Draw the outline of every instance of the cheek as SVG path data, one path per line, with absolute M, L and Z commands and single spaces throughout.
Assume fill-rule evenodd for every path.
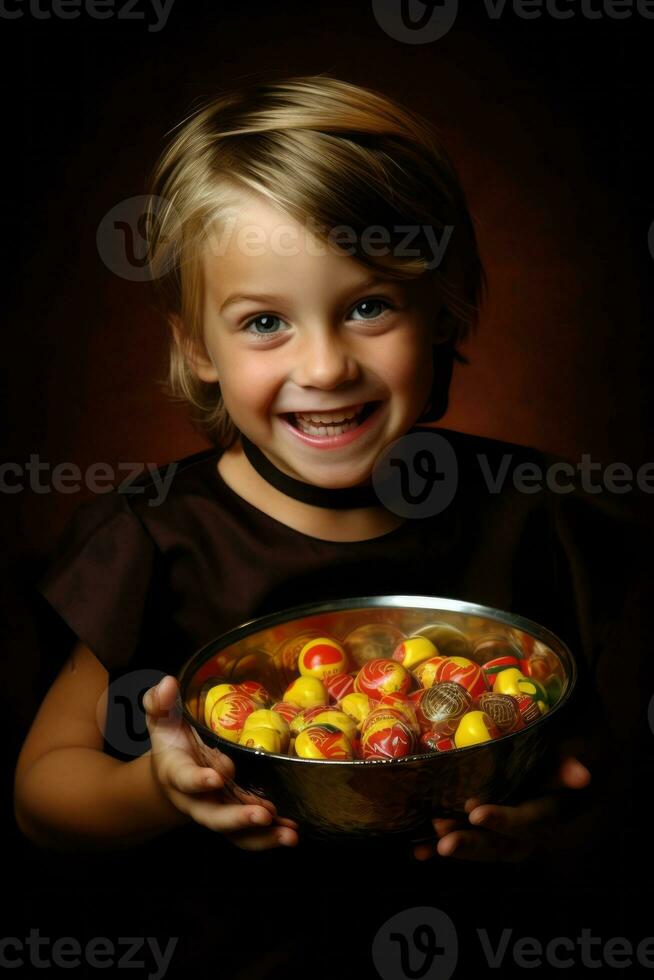
M 236 411 L 239 406 L 250 411 L 266 410 L 275 398 L 279 386 L 274 373 L 270 368 L 270 363 L 264 364 L 265 358 L 232 353 L 225 358 L 225 369 L 221 372 L 223 395 L 227 408 L 230 402 Z

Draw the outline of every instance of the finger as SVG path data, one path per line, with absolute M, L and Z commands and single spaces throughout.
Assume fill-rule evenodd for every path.
M 246 850 L 256 851 L 278 847 L 291 847 L 296 845 L 299 839 L 297 833 L 289 828 L 271 828 L 270 830 L 258 831 L 253 830 L 226 835 L 227 839 L 240 848 Z
M 452 818 L 435 818 L 432 822 L 437 835 L 441 837 L 450 832 L 463 826 L 462 821 Z
M 248 829 L 269 826 L 273 823 L 274 815 L 267 809 L 260 806 L 249 806 L 193 798 L 188 810 L 191 817 L 197 822 L 205 826 L 212 831 L 226 834 Z
M 473 810 L 469 815 L 469 820 L 472 825 L 520 840 L 531 838 L 536 834 L 542 837 L 546 835 L 545 827 L 552 824 L 560 814 L 560 804 L 556 795 L 551 794 L 534 800 L 530 800 L 516 806 L 504 806 L 485 804 Z
M 219 789 L 224 786 L 224 780 L 222 776 L 210 768 L 200 766 L 189 760 L 171 768 L 169 779 L 172 786 L 180 792 L 194 794 Z
M 560 785 L 567 788 L 577 789 L 586 787 L 591 781 L 591 775 L 590 771 L 580 760 L 573 756 L 567 756 L 562 760 L 559 771 Z
M 468 799 L 467 799 L 464 805 L 464 811 L 469 814 L 475 808 L 483 803 L 482 799 L 478 797 L 473 797 Z
M 453 857 L 458 860 L 472 860 L 485 862 L 494 861 L 502 861 L 510 863 L 516 863 L 525 859 L 533 851 L 533 844 L 528 841 L 517 841 L 491 831 L 475 829 L 470 831 L 457 831 L 441 839 L 437 846 L 437 853 L 443 857 Z
M 416 859 L 420 861 L 424 861 L 434 857 L 437 852 L 436 845 L 435 843 L 422 843 L 413 847 L 413 854 Z
M 174 746 L 181 747 L 188 747 L 188 741 L 184 728 L 184 722 L 178 699 L 178 687 L 177 680 L 171 675 L 166 675 L 157 685 L 146 692 L 143 698 L 143 703 L 146 710 L 145 718 L 150 737 L 153 754 Z
M 276 817 L 276 823 L 282 826 L 289 827 L 292 829 L 299 830 L 299 824 L 295 821 L 290 818 Z

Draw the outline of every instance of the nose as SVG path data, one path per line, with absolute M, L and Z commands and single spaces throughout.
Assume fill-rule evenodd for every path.
M 306 331 L 301 344 L 297 349 L 297 356 L 294 374 L 294 382 L 301 387 L 312 387 L 329 390 L 355 380 L 360 373 L 357 360 L 347 343 L 336 331 L 316 329 L 311 329 Z

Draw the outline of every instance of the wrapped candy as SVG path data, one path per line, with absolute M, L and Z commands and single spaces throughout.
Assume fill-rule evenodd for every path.
M 452 736 L 457 728 L 460 720 L 473 706 L 473 699 L 469 692 L 458 683 L 450 681 L 438 682 L 438 683 L 426 691 L 420 702 L 417 712 L 417 718 L 422 731 L 430 731 L 442 736 Z
M 426 689 L 432 687 L 438 680 L 440 671 L 447 658 L 440 656 L 436 656 L 418 665 L 413 671 L 414 678 L 420 687 Z
M 357 627 L 348 634 L 343 642 L 344 646 L 355 666 L 359 667 L 371 660 L 391 658 L 393 652 L 404 637 L 401 631 L 389 623 L 369 623 Z
M 508 668 L 497 675 L 494 688 L 497 693 L 509 694 L 515 697 L 525 694 L 529 695 L 537 704 L 542 714 L 546 713 L 549 708 L 547 691 L 535 678 L 527 677 L 520 671 L 514 668 Z
M 310 676 L 304 676 L 300 675 L 291 683 L 284 692 L 283 699 L 297 705 L 301 708 L 314 707 L 320 705 L 326 705 L 329 701 L 329 696 L 327 690 L 322 682 L 317 678 Z
M 452 657 L 445 660 L 438 673 L 437 681 L 452 681 L 464 687 L 475 700 L 487 689 L 487 685 L 481 667 L 467 658 Z
M 523 728 L 524 724 L 516 698 L 510 695 L 493 692 L 487 692 L 480 696 L 478 702 L 479 709 L 489 715 L 495 723 L 501 734 L 505 734 Z
M 209 727 L 221 737 L 232 742 L 238 742 L 247 718 L 251 713 L 260 708 L 260 704 L 239 690 L 225 695 L 214 704 L 210 718 L 210 723 Z
M 540 718 L 541 712 L 537 703 L 533 698 L 526 694 L 522 694 L 515 698 L 520 714 L 525 725 L 532 724 Z
M 356 676 L 354 686 L 356 692 L 366 694 L 374 700 L 379 700 L 383 695 L 398 691 L 402 693 L 408 693 L 412 686 L 412 678 L 408 671 L 399 663 L 391 659 L 380 659 L 370 661 L 363 665 Z
M 294 747 L 297 757 L 311 759 L 348 760 L 352 759 L 354 755 L 352 747 L 346 735 L 336 727 L 327 725 L 315 725 L 304 729 L 296 738 Z
M 393 709 L 377 708 L 366 718 L 361 731 L 361 746 L 364 759 L 373 758 L 380 758 L 397 759 L 412 754 L 415 746 L 415 740 L 409 724 L 400 712 Z
M 243 728 L 243 734 L 250 728 L 267 729 L 277 732 L 280 738 L 282 752 L 287 750 L 290 736 L 289 725 L 280 714 L 269 709 L 257 709 L 247 716 Z
M 435 656 L 439 656 L 439 651 L 434 645 L 431 640 L 421 635 L 416 635 L 402 641 L 396 648 L 393 653 L 392 658 L 403 665 L 408 670 L 413 669 L 423 662 Z
M 499 737 L 500 733 L 492 718 L 482 710 L 472 710 L 462 717 L 454 734 L 454 741 L 457 748 L 483 743 Z
M 348 655 L 342 645 L 336 640 L 330 637 L 322 636 L 310 639 L 301 649 L 298 658 L 298 668 L 301 675 L 315 677 L 326 683 L 329 678 L 338 674 L 347 673 L 350 667 Z

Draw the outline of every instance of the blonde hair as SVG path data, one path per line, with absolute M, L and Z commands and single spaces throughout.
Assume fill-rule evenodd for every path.
M 205 101 L 172 131 L 179 130 L 162 154 L 150 179 L 147 221 L 149 266 L 158 304 L 170 325 L 178 324 L 180 344 L 171 336 L 168 377 L 159 381 L 169 396 L 190 406 L 192 422 L 215 444 L 228 448 L 239 434 L 225 408 L 218 383 L 203 382 L 192 370 L 183 351 L 203 348 L 203 318 L 204 288 L 201 259 L 205 243 L 237 199 L 239 191 L 257 192 L 302 224 L 310 221 L 315 234 L 345 225 L 355 230 L 357 243 L 364 229 L 379 225 L 386 229 L 431 226 L 437 234 L 451 227 L 452 244 L 445 263 L 430 270 L 423 239 L 410 242 L 420 255 L 397 254 L 393 247 L 385 258 L 371 255 L 354 244 L 350 254 L 364 265 L 398 280 L 430 275 L 446 308 L 451 327 L 450 358 L 466 361 L 454 348 L 476 325 L 485 282 L 473 225 L 456 172 L 434 127 L 418 114 L 378 92 L 323 74 L 245 83 Z

